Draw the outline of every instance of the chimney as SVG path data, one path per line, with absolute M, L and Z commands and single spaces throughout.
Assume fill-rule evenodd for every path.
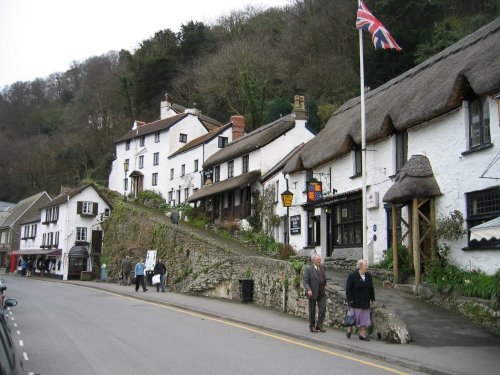
M 295 119 L 300 120 L 307 120 L 308 116 L 307 111 L 305 107 L 305 101 L 304 96 L 295 95 L 294 98 L 293 113 L 295 117 Z
M 235 115 L 231 116 L 230 120 L 233 125 L 232 129 L 232 141 L 234 141 L 242 137 L 245 133 L 245 120 L 244 116 L 238 115 Z
M 60 189 L 60 195 L 66 194 L 72 191 L 74 188 L 67 186 L 61 186 Z
M 164 99 L 165 100 L 161 102 L 160 109 L 160 118 L 162 119 L 173 116 L 175 113 L 170 113 L 168 112 L 172 111 L 172 106 L 173 102 L 172 101 L 172 97 L 167 93 L 166 92 Z
M 146 123 L 143 121 L 135 120 L 133 125 L 132 130 L 136 130 L 141 126 L 145 125 Z

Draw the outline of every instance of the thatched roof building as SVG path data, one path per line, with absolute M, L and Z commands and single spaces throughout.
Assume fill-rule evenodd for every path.
M 422 155 L 413 155 L 410 159 L 399 172 L 394 183 L 386 193 L 383 198 L 384 202 L 399 203 L 406 203 L 416 197 L 423 198 L 428 198 L 441 195 L 440 189 L 434 177 L 431 165 L 427 157 Z
M 487 25 L 410 70 L 372 91 L 366 94 L 366 137 L 367 143 L 382 139 L 398 131 L 405 130 L 458 108 L 462 105 L 463 96 L 470 90 L 479 95 L 491 94 L 500 91 L 500 17 L 493 22 Z M 332 116 L 323 130 L 305 146 L 298 158 L 289 162 L 284 169 L 284 173 L 292 173 L 304 169 L 311 169 L 340 157 L 350 152 L 355 144 L 361 146 L 360 97 L 350 100 L 340 107 Z

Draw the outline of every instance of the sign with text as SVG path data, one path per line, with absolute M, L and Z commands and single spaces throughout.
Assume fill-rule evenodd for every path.
M 203 169 L 204 185 L 211 185 L 213 182 L 213 168 Z
M 299 215 L 293 215 L 295 216 L 290 216 L 289 221 L 290 219 L 290 234 L 294 235 L 295 234 L 300 234 L 301 232 L 301 216 Z

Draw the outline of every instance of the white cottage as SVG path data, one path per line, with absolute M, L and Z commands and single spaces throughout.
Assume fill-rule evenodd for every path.
M 263 193 L 260 178 L 274 168 L 292 149 L 314 137 L 314 131 L 307 126 L 307 113 L 306 113 L 303 96 L 295 96 L 294 112 L 275 121 L 259 128 L 234 141 L 207 159 L 203 166 L 204 186 L 189 198 L 187 202 L 199 204 L 198 208 L 206 212 L 213 222 L 247 218 L 251 212 L 251 206 L 252 192 L 257 191 Z
M 80 278 L 82 271 L 90 271 L 98 273 L 100 268 L 100 256 L 102 252 L 103 232 L 101 224 L 109 217 L 112 208 L 110 204 L 93 183 L 76 189 L 64 191 L 41 209 L 41 227 L 39 232 L 41 239 L 40 249 L 45 249 L 43 263 L 46 271 L 51 275 L 64 280 L 75 278 Z
M 138 193 L 145 190 L 156 191 L 166 199 L 173 186 L 169 183 L 173 176 L 179 176 L 182 172 L 182 166 L 169 162 L 168 157 L 176 151 L 180 149 L 193 140 L 219 128 L 222 124 L 216 120 L 201 114 L 197 109 L 187 109 L 172 102 L 167 95 L 161 105 L 161 119 L 150 123 L 135 121 L 131 130 L 115 141 L 116 155 L 109 178 L 109 189 L 136 197 Z M 176 198 L 172 197 L 171 202 Z
M 480 269 L 492 275 L 500 268 L 500 239 L 484 240 L 480 242 L 468 239 L 470 228 L 480 223 L 500 216 L 500 166 L 498 160 L 500 137 L 499 108 L 500 86 L 500 18 L 407 72 L 366 94 L 367 148 L 361 151 L 360 116 L 360 99 L 355 98 L 342 105 L 332 116 L 325 128 L 312 140 L 283 168 L 295 197 L 290 215 L 300 215 L 304 230 L 313 221 L 319 222 L 318 231 L 313 233 L 303 230 L 289 240 L 299 249 L 304 249 L 311 240 L 308 236 L 315 235 L 320 238 L 316 251 L 333 260 L 356 259 L 363 257 L 362 230 L 367 230 L 369 261 L 376 261 L 395 243 L 404 243 L 413 254 L 416 268 L 423 267 L 425 259 L 433 256 L 434 241 L 425 231 L 426 223 L 446 217 L 457 209 L 465 219 L 464 228 L 468 234 L 450 244 L 449 260 L 464 269 Z M 322 193 L 320 199 L 308 202 L 303 192 L 311 181 L 322 181 Z M 366 151 L 367 205 L 362 208 L 361 154 Z M 367 216 L 367 228 L 362 228 L 363 211 Z

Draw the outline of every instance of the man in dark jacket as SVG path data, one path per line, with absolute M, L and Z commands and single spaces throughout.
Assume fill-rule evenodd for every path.
M 325 292 L 326 282 L 325 269 L 321 262 L 321 256 L 318 254 L 313 254 L 311 257 L 312 264 L 305 269 L 303 280 L 303 284 L 309 304 L 309 323 L 310 331 L 314 333 L 319 332 L 327 332 L 323 327 L 323 323 L 326 311 L 326 290 Z M 318 315 L 316 321 L 316 306 L 318 306 Z
M 130 285 L 130 278 L 131 264 L 128 254 L 122 262 L 122 275 L 123 285 Z
M 165 292 L 165 283 L 166 267 L 163 263 L 161 257 L 156 264 L 154 268 L 154 275 L 159 274 L 160 276 L 160 283 L 156 284 L 157 293 L 158 291 L 159 293 L 160 286 L 161 284 L 162 292 Z

